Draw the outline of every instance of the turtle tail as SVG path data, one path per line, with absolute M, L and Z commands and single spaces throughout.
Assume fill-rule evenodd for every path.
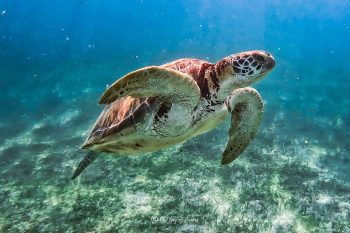
M 74 173 L 71 179 L 73 180 L 74 179 L 81 174 L 83 170 L 87 167 L 96 159 L 97 155 L 94 151 L 89 151 L 83 159 L 79 164 Z

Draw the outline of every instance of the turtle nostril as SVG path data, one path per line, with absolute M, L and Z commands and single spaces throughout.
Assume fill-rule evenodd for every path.
M 267 52 L 265 53 L 269 56 L 271 56 L 271 54 Z

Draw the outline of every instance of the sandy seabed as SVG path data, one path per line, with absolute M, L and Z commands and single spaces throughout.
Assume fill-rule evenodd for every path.
M 63 105 L 57 108 L 56 112 L 29 126 L 17 135 L 2 141 L 0 152 L 1 175 L 0 206 L 0 231 L 5 232 L 162 232 L 350 232 L 350 197 L 349 174 L 341 161 L 347 162 L 346 147 L 341 144 L 331 147 L 303 128 L 293 126 L 293 117 L 285 111 L 276 111 L 273 105 L 267 103 L 265 116 L 257 138 L 235 162 L 228 166 L 220 166 L 220 156 L 226 143 L 228 122 L 213 131 L 180 145 L 161 151 L 134 157 L 102 155 L 76 180 L 70 180 L 71 175 L 84 154 L 78 149 L 94 120 L 89 112 L 84 112 L 84 108 L 71 108 L 72 102 L 68 106 Z M 316 122 L 305 122 L 311 131 L 320 125 Z M 327 137 L 330 141 L 335 140 L 337 133 L 331 132 Z M 87 104 L 75 102 L 75 106 L 84 106 Z

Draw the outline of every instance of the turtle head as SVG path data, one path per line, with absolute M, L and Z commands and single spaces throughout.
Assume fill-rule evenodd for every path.
M 264 77 L 267 73 L 273 69 L 275 65 L 275 61 L 272 55 L 264 51 L 248 51 L 250 52 L 245 52 L 237 54 L 231 56 L 232 74 L 236 80 L 239 85 L 243 87 L 248 86 L 258 81 Z
M 226 92 L 230 92 L 235 89 L 249 86 L 254 83 L 260 80 L 273 69 L 275 65 L 275 61 L 272 55 L 264 51 L 255 50 L 251 51 L 234 54 L 225 58 L 215 64 L 217 72 L 220 76 L 219 79 L 221 83 L 220 85 L 224 90 Z

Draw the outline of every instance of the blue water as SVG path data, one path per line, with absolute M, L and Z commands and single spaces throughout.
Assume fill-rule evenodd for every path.
M 12 1 L 0 0 L 0 232 L 256 232 L 350 232 L 350 47 L 350 2 L 346 0 L 320 1 L 277 0 L 265 1 L 193 0 L 153 1 L 149 0 L 131 1 L 57 1 Z M 243 154 L 229 166 L 220 166 L 220 157 L 227 139 L 228 121 L 216 129 L 178 146 L 137 157 L 119 157 L 105 156 L 95 161 L 77 180 L 71 181 L 70 177 L 85 153 L 79 149 L 102 108 L 96 104 L 106 86 L 130 71 L 149 65 L 159 65 L 183 57 L 206 59 L 215 62 L 233 53 L 256 49 L 269 51 L 276 58 L 276 66 L 273 72 L 254 86 L 262 95 L 265 105 L 265 114 L 257 137 Z

